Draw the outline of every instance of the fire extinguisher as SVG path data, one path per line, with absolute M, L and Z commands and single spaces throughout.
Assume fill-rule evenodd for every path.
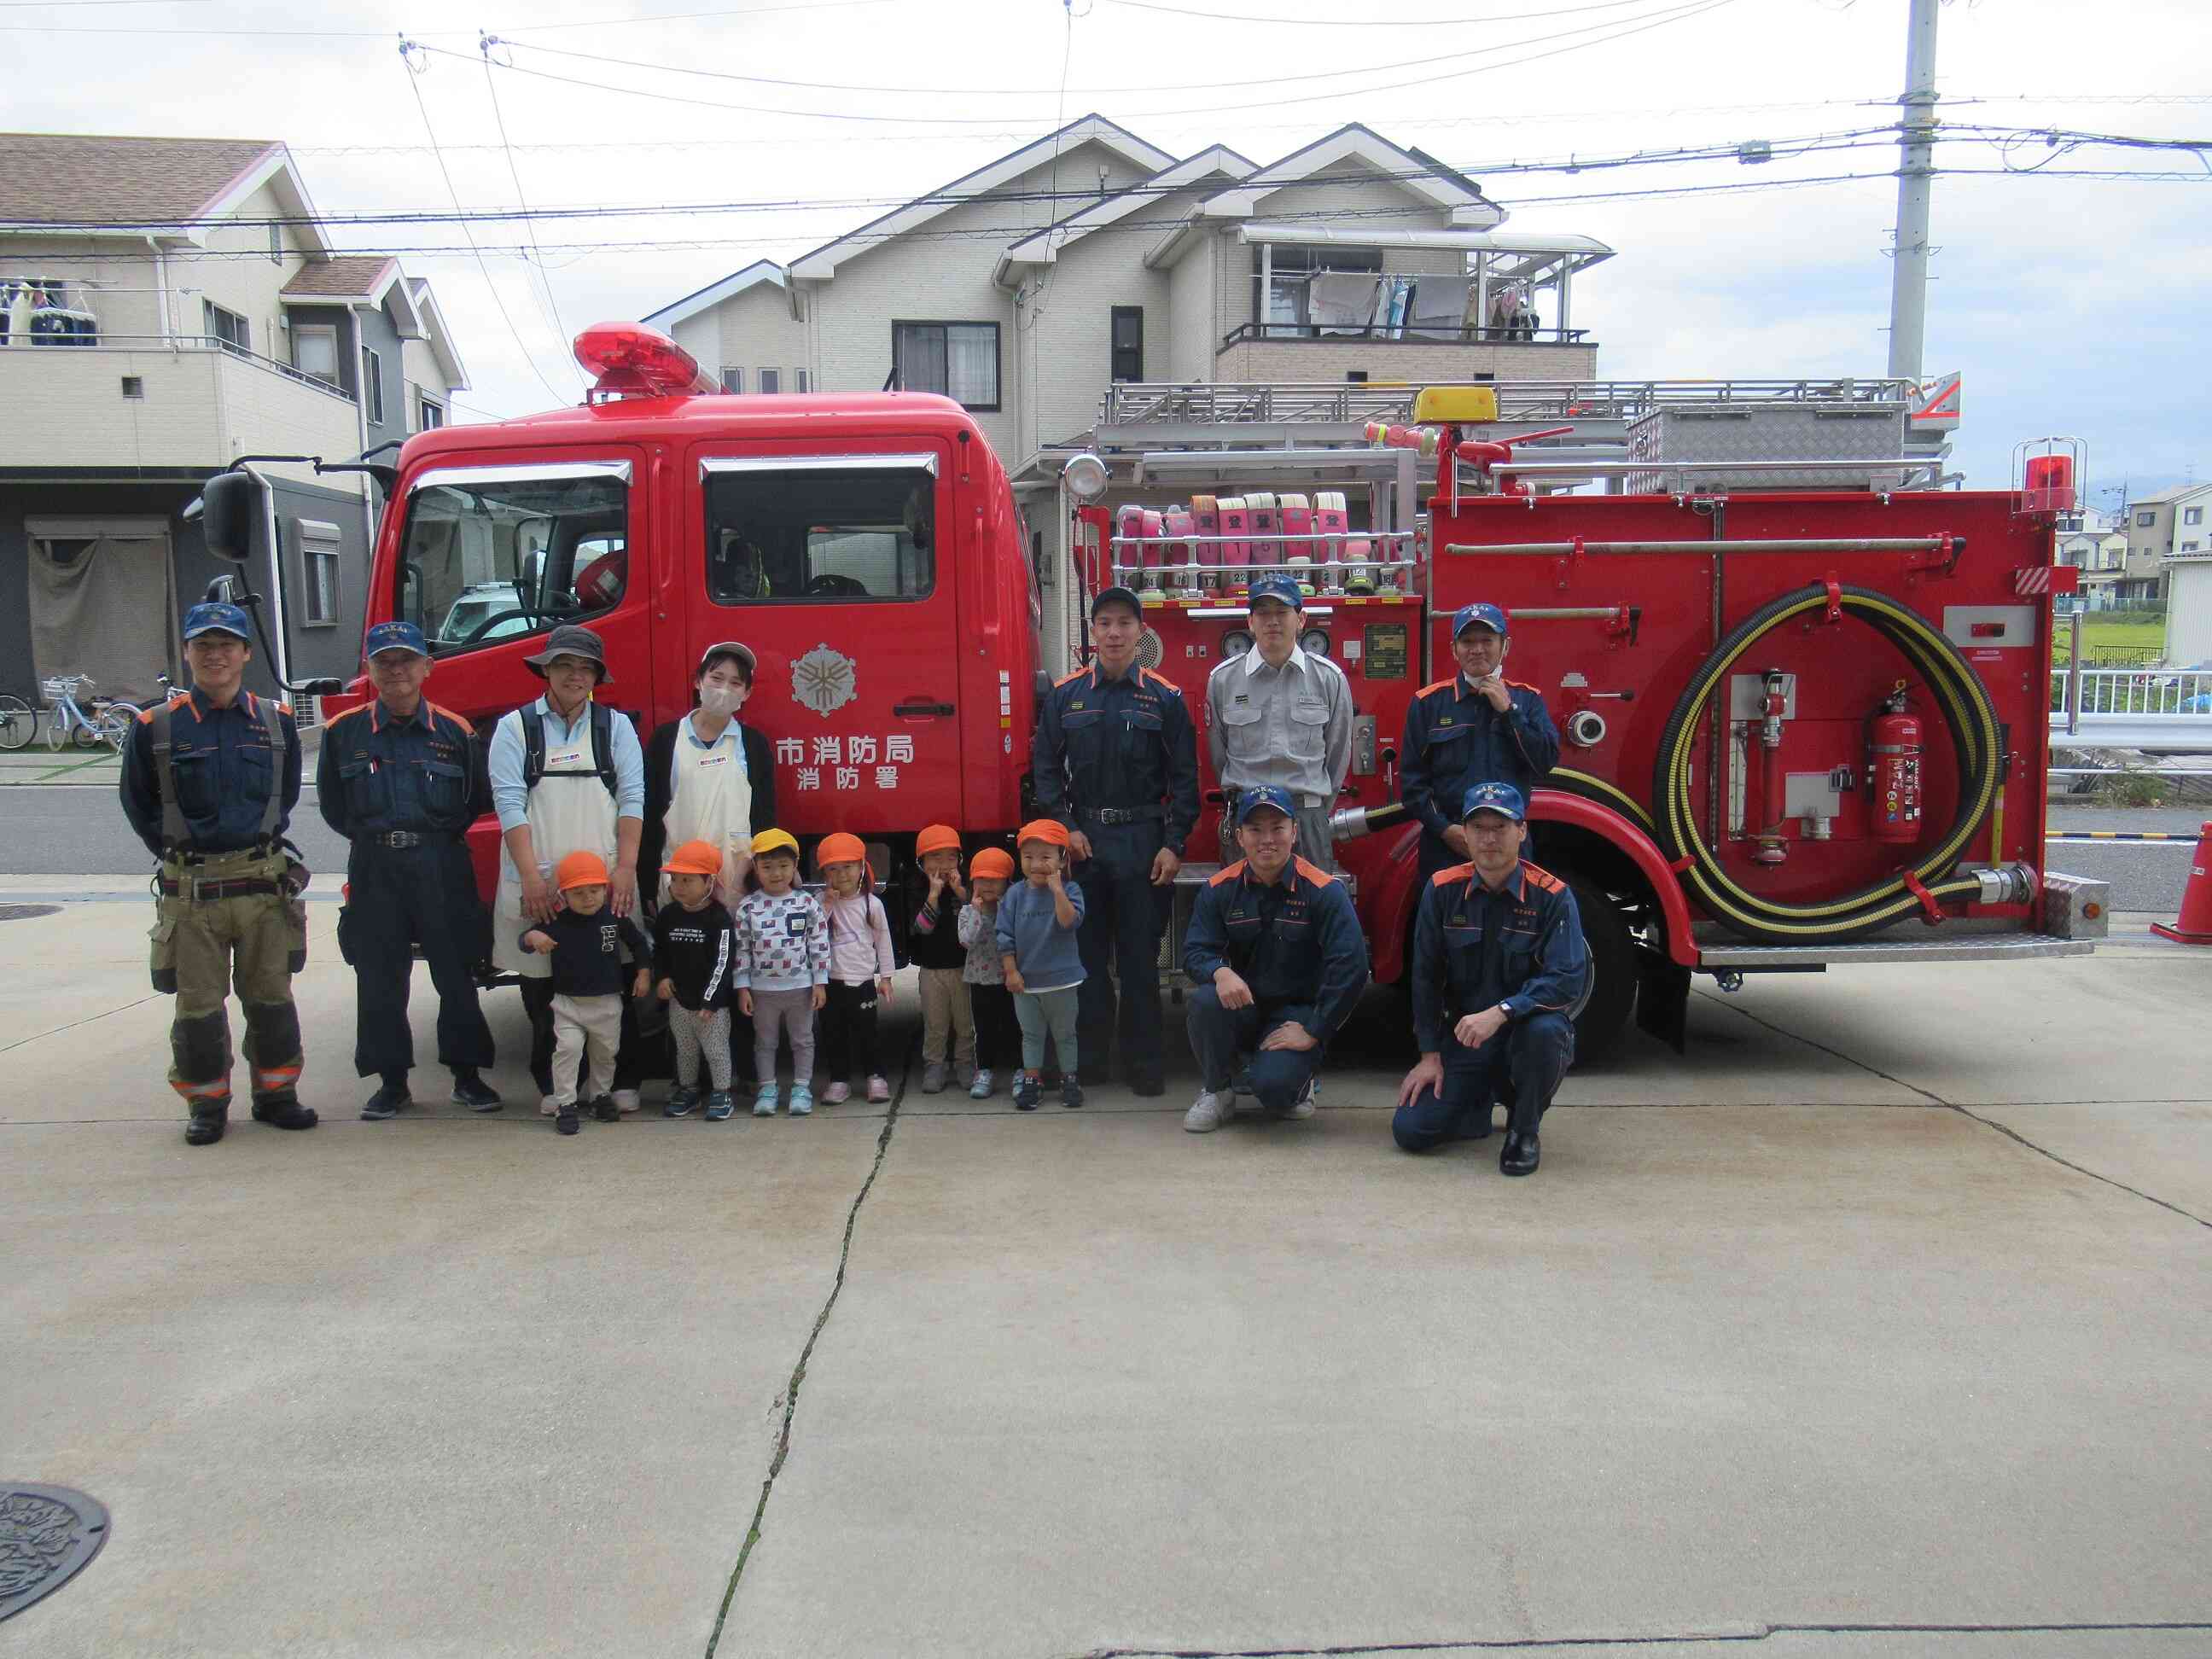
M 1900 683 L 1870 723 L 1869 739 L 1872 839 L 1884 843 L 1912 844 L 1921 837 L 1923 727 L 1919 717 L 1909 711 L 1907 689 Z

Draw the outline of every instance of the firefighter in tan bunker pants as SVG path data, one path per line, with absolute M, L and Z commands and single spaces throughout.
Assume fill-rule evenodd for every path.
M 183 630 L 192 688 L 140 714 L 125 750 L 119 789 L 131 826 L 161 861 L 150 963 L 155 990 L 175 994 L 169 1081 L 188 1107 L 187 1144 L 205 1146 L 222 1139 L 228 1123 L 233 1061 L 226 1003 L 234 986 L 244 1010 L 254 1120 L 289 1130 L 314 1127 L 318 1115 L 296 1099 L 303 1053 L 290 981 L 305 962 L 305 869 L 289 860 L 281 841 L 301 790 L 301 749 L 290 709 L 243 689 L 243 672 L 251 657 L 246 615 L 236 605 L 206 602 L 187 611 Z

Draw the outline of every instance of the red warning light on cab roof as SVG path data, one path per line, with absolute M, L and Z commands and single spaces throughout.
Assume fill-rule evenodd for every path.
M 602 322 L 582 331 L 574 340 L 573 353 L 579 364 L 594 378 L 592 395 L 620 394 L 661 397 L 711 393 L 718 388 L 704 376 L 695 359 L 668 337 L 634 322 Z

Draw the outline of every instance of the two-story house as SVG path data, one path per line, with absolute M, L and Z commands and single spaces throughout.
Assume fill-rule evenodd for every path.
M 2094 611 L 2111 608 L 2119 586 L 2125 580 L 2128 544 L 2125 530 L 2094 510 L 2084 509 L 2060 525 L 2056 538 L 2057 562 L 2080 570 L 2077 590 L 2079 608 Z
M 2127 511 L 2128 568 L 2130 592 L 2125 597 L 2160 601 L 2167 597 L 2169 567 L 2175 560 L 2197 556 L 2212 549 L 2212 483 L 2174 486 L 2129 502 Z
M 179 617 L 229 566 L 207 554 L 197 526 L 182 516 L 206 477 L 242 455 L 304 454 L 346 462 L 445 418 L 466 376 L 430 289 L 386 256 L 341 256 L 328 244 L 289 153 L 275 142 L 0 134 L 0 688 L 30 696 L 42 676 L 87 672 L 104 692 L 149 694 L 161 671 L 177 672 Z M 256 589 L 273 595 L 279 558 L 289 605 L 268 611 L 276 662 L 257 663 L 258 683 L 356 671 L 375 495 L 361 475 L 319 476 L 299 463 L 268 461 L 276 547 L 261 546 L 249 574 Z
M 1048 473 L 1049 453 L 1081 442 L 1115 382 L 1308 382 L 1589 379 L 1595 374 L 1595 343 L 1572 323 L 1574 276 L 1612 252 L 1586 237 L 1507 234 L 1504 213 L 1469 178 L 1354 124 L 1261 166 L 1221 145 L 1179 160 L 1104 118 L 1092 113 L 789 262 L 758 262 L 647 315 L 735 393 L 904 388 L 946 393 L 969 407 L 1018 478 Z

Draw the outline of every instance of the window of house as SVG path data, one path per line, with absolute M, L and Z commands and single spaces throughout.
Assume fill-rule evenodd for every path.
M 1292 244 L 1255 246 L 1254 276 L 1266 283 L 1261 321 L 1289 335 L 1301 335 L 1315 329 L 1363 330 L 1372 325 L 1383 259 L 1381 249 L 1331 246 L 1316 246 Z
M 894 382 L 900 389 L 947 395 L 971 410 L 991 411 L 1000 409 L 1000 326 L 994 323 L 941 322 L 893 322 Z
M 270 262 L 281 264 L 283 255 L 283 229 L 280 224 L 271 223 L 267 228 L 267 252 Z
M 204 298 L 204 334 L 222 343 L 225 348 L 247 353 L 251 349 L 250 326 L 246 319 Z
M 418 398 L 418 430 L 428 430 L 441 428 L 446 424 L 446 412 L 443 404 L 427 398 Z
M 294 367 L 304 374 L 332 386 L 338 385 L 337 330 L 331 325 L 294 325 L 291 331 Z
M 2182 542 L 2179 550 L 2183 553 L 2191 553 L 2198 550 L 2200 544 L 2198 541 L 2191 540 Z
M 339 563 L 342 540 L 337 525 L 330 522 L 301 518 L 295 520 L 303 579 L 305 602 L 303 624 L 331 627 L 339 620 Z
M 2203 524 L 2203 510 L 2201 507 L 2192 507 L 2183 509 L 2183 525 L 2189 526 L 2196 526 Z
M 934 584 L 934 464 L 930 457 L 891 456 L 878 463 L 789 468 L 747 461 L 706 461 L 705 503 L 709 598 L 724 605 L 854 599 L 910 599 L 929 595 Z
M 409 497 L 393 615 L 421 625 L 435 657 L 548 631 L 557 623 L 587 620 L 619 605 L 626 588 L 626 523 L 629 468 L 624 463 L 584 463 L 436 469 L 419 476 Z
M 758 391 L 765 396 L 780 392 L 780 370 L 770 368 L 763 368 L 758 372 Z
M 362 381 L 363 400 L 368 422 L 380 425 L 385 420 L 380 354 L 365 346 L 362 350 Z
M 720 372 L 720 386 L 725 393 L 742 395 L 744 391 L 744 372 L 743 368 L 724 367 Z
M 1110 379 L 1116 382 L 1137 382 L 1144 380 L 1144 312 L 1140 307 L 1113 307 L 1109 313 Z
M 811 380 L 809 369 L 801 368 L 795 370 L 795 390 L 800 393 L 811 392 Z
M 2136 521 L 2137 527 L 2149 527 L 2154 525 L 2155 518 L 2154 512 L 2147 510 L 2139 512 L 2136 516 Z

